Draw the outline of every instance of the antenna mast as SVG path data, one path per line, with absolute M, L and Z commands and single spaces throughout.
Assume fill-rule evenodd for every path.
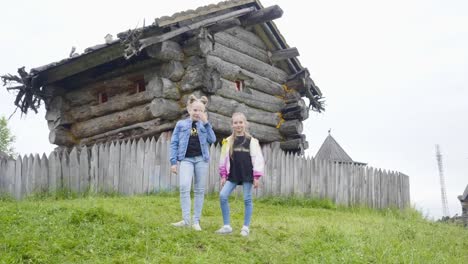
M 438 164 L 439 173 L 440 179 L 441 193 L 443 216 L 449 216 L 449 213 L 447 199 L 445 181 L 443 170 L 442 156 L 440 152 L 440 148 L 438 144 L 436 144 L 436 156 Z

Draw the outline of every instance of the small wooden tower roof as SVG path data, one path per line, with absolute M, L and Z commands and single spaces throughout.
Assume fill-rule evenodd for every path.
M 318 151 L 315 157 L 317 159 L 322 160 L 326 160 L 343 163 L 352 163 L 360 165 L 366 165 L 366 163 L 358 162 L 352 160 L 352 159 L 338 143 L 331 135 L 329 130 L 329 134 Z
M 463 202 L 466 201 L 468 201 L 468 183 L 465 189 L 463 194 L 459 196 L 458 197 L 459 200 Z

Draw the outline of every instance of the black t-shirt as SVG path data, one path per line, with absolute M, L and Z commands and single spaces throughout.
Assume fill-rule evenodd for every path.
M 243 182 L 253 182 L 253 167 L 251 158 L 250 153 L 250 138 L 246 138 L 245 136 L 240 136 L 235 139 L 233 146 L 233 151 L 232 156 L 230 162 L 230 172 L 228 178 L 229 181 L 242 185 Z
M 190 136 L 186 153 L 185 157 L 192 157 L 201 156 L 202 154 L 201 148 L 200 145 L 200 141 L 198 136 L 198 132 L 197 128 L 196 121 L 193 121 L 192 124 L 191 133 L 190 131 Z

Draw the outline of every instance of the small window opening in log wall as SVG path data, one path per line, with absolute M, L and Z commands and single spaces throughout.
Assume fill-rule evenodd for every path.
M 138 93 L 142 92 L 146 90 L 145 82 L 144 79 L 140 79 L 136 81 L 135 82 L 135 86 L 136 90 L 135 88 L 136 93 Z
M 236 91 L 243 91 L 244 89 L 245 83 L 244 85 L 244 80 L 237 80 L 235 81 L 236 87 Z
M 103 92 L 98 94 L 98 99 L 99 103 L 104 103 L 108 101 L 108 97 L 107 93 Z

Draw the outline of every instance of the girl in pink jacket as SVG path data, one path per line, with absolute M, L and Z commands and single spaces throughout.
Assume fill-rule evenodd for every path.
M 264 174 L 264 161 L 261 149 L 258 140 L 252 137 L 248 132 L 248 125 L 246 117 L 243 113 L 234 113 L 232 117 L 232 135 L 223 141 L 220 158 L 219 171 L 221 178 L 222 189 L 220 192 L 220 202 L 223 218 L 224 226 L 215 232 L 222 234 L 228 234 L 232 233 L 232 228 L 230 225 L 230 215 L 228 198 L 232 191 L 239 185 L 243 185 L 244 202 L 245 206 L 244 223 L 240 233 L 243 236 L 248 236 L 250 231 L 249 227 L 253 209 L 252 198 L 252 186 L 258 189 L 259 179 Z

